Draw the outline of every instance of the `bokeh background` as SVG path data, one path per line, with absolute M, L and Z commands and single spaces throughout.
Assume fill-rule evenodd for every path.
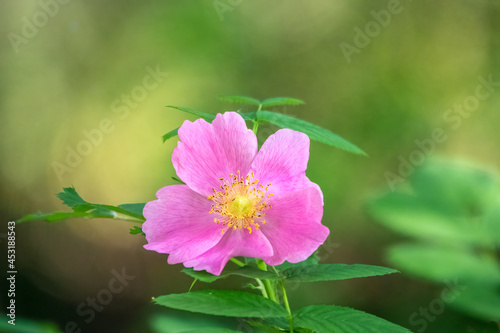
M 364 202 L 373 192 L 388 190 L 387 172 L 397 174 L 400 161 L 418 148 L 414 140 L 430 139 L 435 128 L 443 129 L 447 139 L 435 145 L 434 155 L 471 160 L 498 170 L 500 83 L 469 113 L 452 122 L 447 116 L 460 115 L 450 110 L 474 94 L 482 79 L 500 82 L 500 3 L 496 0 L 420 1 L 401 1 L 387 23 L 370 32 L 369 40 L 355 40 L 357 28 L 364 31 L 368 22 L 376 22 L 373 12 L 387 11 L 395 1 L 271 1 L 258 0 L 228 1 L 81 1 L 44 0 L 0 2 L 0 135 L 0 210 L 2 225 L 2 254 L 6 246 L 6 222 L 35 211 L 66 210 L 55 196 L 63 187 L 74 185 L 79 193 L 90 202 L 113 204 L 151 201 L 159 188 L 174 183 L 170 155 L 176 144 L 175 138 L 162 144 L 161 136 L 191 117 L 165 106 L 183 106 L 214 113 L 230 110 L 253 111 L 250 107 L 218 101 L 219 94 L 239 94 L 259 98 L 286 96 L 306 100 L 306 105 L 272 109 L 321 125 L 351 141 L 367 152 L 370 157 L 361 157 L 318 143 L 312 143 L 308 176 L 322 187 L 325 198 L 324 222 L 332 233 L 320 254 L 326 263 L 386 264 L 385 249 L 402 237 L 377 223 L 366 214 Z M 183 326 L 182 314 L 149 304 L 152 296 L 187 291 L 192 281 L 180 272 L 181 265 L 168 266 L 166 256 L 143 250 L 144 237 L 129 234 L 130 223 L 110 220 L 71 220 L 58 223 L 32 222 L 17 226 L 17 317 L 54 324 L 62 331 L 68 322 L 74 321 L 83 332 L 175 332 L 172 316 Z M 408 317 L 440 295 L 441 287 L 402 274 L 393 276 L 294 286 L 290 296 L 293 309 L 312 303 L 336 304 L 368 311 L 412 330 Z M 107 286 L 114 270 L 123 270 L 135 278 L 87 323 L 77 311 L 78 306 Z M 489 332 L 490 325 L 468 317 L 448 307 L 426 328 L 426 332 Z M 213 288 L 239 288 L 245 281 L 234 279 L 218 281 Z M 94 145 L 83 147 L 86 135 L 103 126 L 108 130 L 94 137 Z M 262 141 L 277 128 L 262 126 L 258 137 Z M 71 157 L 72 166 L 68 166 L 67 157 L 80 146 L 87 156 Z M 151 71 L 159 73 L 144 91 L 144 80 Z M 358 48 L 346 58 L 342 42 Z M 229 327 L 246 329 L 241 322 L 228 321 Z M 6 297 L 1 296 L 2 313 Z

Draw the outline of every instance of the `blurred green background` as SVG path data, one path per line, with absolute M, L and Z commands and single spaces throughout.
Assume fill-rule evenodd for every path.
M 273 109 L 321 125 L 355 143 L 369 154 L 368 159 L 313 142 L 307 175 L 321 186 L 325 196 L 324 224 L 332 230 L 328 241 L 320 253 L 325 262 L 376 264 L 386 265 L 385 248 L 402 237 L 371 220 L 364 211 L 364 201 L 372 192 L 391 189 L 386 179 L 388 172 L 397 175 L 401 161 L 420 149 L 414 140 L 430 140 L 437 128 L 447 137 L 434 145 L 432 154 L 466 159 L 498 169 L 500 83 L 480 88 L 487 98 L 473 100 L 482 79 L 500 82 L 500 2 L 492 0 L 426 1 L 249 1 L 93 1 L 43 0 L 0 3 L 0 30 L 3 36 L 0 52 L 0 157 L 0 208 L 2 224 L 32 212 L 65 209 L 55 196 L 64 186 L 74 185 L 80 194 L 90 202 L 114 204 L 153 201 L 156 190 L 173 182 L 170 155 L 176 144 L 175 139 L 163 144 L 160 136 L 181 124 L 186 115 L 164 106 L 183 106 L 214 113 L 237 109 L 251 111 L 247 106 L 235 106 L 216 100 L 218 94 L 239 94 L 259 98 L 287 96 L 306 100 L 306 105 Z M 17 316 L 56 324 L 62 330 L 72 320 L 85 332 L 147 332 L 165 316 L 177 313 L 150 305 L 151 296 L 187 291 L 191 281 L 180 273 L 181 266 L 167 266 L 166 256 L 143 250 L 144 238 L 128 234 L 127 222 L 73 220 L 50 225 L 40 221 L 17 226 Z M 292 309 L 316 302 L 354 307 L 377 315 L 413 330 L 408 317 L 440 295 L 441 287 L 401 275 L 291 287 Z M 88 323 L 77 312 L 78 306 L 107 286 L 114 270 L 125 269 L 134 279 Z M 426 332 L 484 332 L 489 326 L 448 308 L 426 327 Z M 214 286 L 238 288 L 244 281 L 224 279 Z M 262 141 L 277 128 L 262 126 L 258 139 Z M 347 58 L 341 49 L 342 42 L 357 48 Z M 86 156 L 69 158 L 72 166 L 68 166 L 68 153 L 80 149 Z M 144 79 L 153 71 L 159 73 L 156 80 Z M 90 133 L 95 143 L 84 146 Z M 370 29 L 364 38 L 356 31 Z M 0 246 L 7 247 L 3 233 Z M 467 111 L 457 111 L 464 103 Z

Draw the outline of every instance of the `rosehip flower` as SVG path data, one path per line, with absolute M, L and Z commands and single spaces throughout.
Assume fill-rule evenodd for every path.
M 239 256 L 259 258 L 271 266 L 282 264 L 285 260 L 294 263 L 307 259 L 327 238 L 330 229 L 321 224 L 323 209 L 323 196 L 319 187 L 305 176 L 309 154 L 309 138 L 303 133 L 287 129 L 279 130 L 268 138 L 259 151 L 256 137 L 252 130 L 248 129 L 243 118 L 233 111 L 222 114 L 218 114 L 212 124 L 200 119 L 193 122 L 185 121 L 178 131 L 180 140 L 172 155 L 172 161 L 177 174 L 186 185 L 173 185 L 164 187 L 156 193 L 158 200 L 147 203 L 143 212 L 146 220 L 142 228 L 148 242 L 144 247 L 149 250 L 169 254 L 168 260 L 169 264 L 181 263 L 196 270 L 205 270 L 218 276 L 229 259 Z

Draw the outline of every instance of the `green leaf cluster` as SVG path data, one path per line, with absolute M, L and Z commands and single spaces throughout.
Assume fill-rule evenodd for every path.
M 193 312 L 222 316 L 250 318 L 245 322 L 263 332 L 291 332 L 293 322 L 294 332 L 330 332 L 349 333 L 372 332 L 409 332 L 408 330 L 369 314 L 349 308 L 330 305 L 322 305 L 310 306 L 300 309 L 294 313 L 289 313 L 281 303 L 271 297 L 267 297 L 249 292 L 221 290 L 204 290 L 200 291 L 191 291 L 186 293 L 161 296 L 154 299 L 155 303 L 166 307 Z M 272 288 L 283 286 L 287 281 L 300 282 L 333 281 L 390 274 L 398 271 L 383 267 L 366 265 L 320 264 L 314 255 L 305 261 L 295 264 L 287 263 L 274 267 L 270 270 L 263 270 L 259 264 L 259 260 L 245 259 L 246 264 L 236 261 L 244 266 L 236 269 L 225 269 L 218 277 L 204 271 L 195 271 L 190 268 L 182 269 L 184 273 L 198 280 L 209 283 L 235 275 L 241 276 L 259 281 L 271 281 Z M 260 289 L 258 285 L 252 289 Z M 221 332 L 227 328 L 221 328 Z
M 54 222 L 63 220 L 69 218 L 76 218 L 80 217 L 85 218 L 107 218 L 118 219 L 141 223 L 145 221 L 145 219 L 142 214 L 145 204 L 141 203 L 124 204 L 116 206 L 90 203 L 84 200 L 76 191 L 74 187 L 68 187 L 63 189 L 63 191 L 57 194 L 57 197 L 62 200 L 63 203 L 74 210 L 71 212 L 38 213 L 28 215 L 21 218 L 15 222 L 19 223 L 36 220 L 44 220 L 48 222 Z M 134 234 L 142 233 L 141 227 L 134 226 L 129 233 Z
M 270 98 L 262 101 L 246 96 L 219 96 L 222 101 L 239 104 L 245 104 L 258 107 L 255 112 L 239 113 L 245 120 L 251 121 L 255 124 L 264 123 L 270 123 L 281 128 L 287 128 L 307 134 L 311 140 L 317 141 L 355 154 L 364 155 L 367 154 L 355 145 L 329 130 L 297 118 L 280 113 L 264 110 L 268 107 L 286 105 L 297 105 L 304 104 L 302 100 L 286 97 Z M 193 115 L 206 121 L 211 122 L 215 119 L 215 115 L 182 107 L 172 106 L 168 107 Z M 163 142 L 176 136 L 179 128 L 177 128 L 163 135 Z
M 500 321 L 500 264 L 498 260 L 500 253 L 500 182 L 495 174 L 475 166 L 443 160 L 433 160 L 415 171 L 410 180 L 409 188 L 402 188 L 392 193 L 381 195 L 371 200 L 368 206 L 369 212 L 377 221 L 394 230 L 414 239 L 411 243 L 396 245 L 390 248 L 388 255 L 391 262 L 402 271 L 438 283 L 458 279 L 459 283 L 468 287 L 450 305 L 474 317 L 485 320 Z

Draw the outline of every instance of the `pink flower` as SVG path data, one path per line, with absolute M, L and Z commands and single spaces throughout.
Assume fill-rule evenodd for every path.
M 146 221 L 142 226 L 147 240 L 146 249 L 169 254 L 168 260 L 170 264 L 182 263 L 197 270 L 205 270 L 216 275 L 220 274 L 228 260 L 237 256 L 260 258 L 270 265 L 279 265 L 286 260 L 293 263 L 305 260 L 324 242 L 329 233 L 328 228 L 322 225 L 323 199 L 319 186 L 309 180 L 305 175 L 309 154 L 309 138 L 305 134 L 287 129 L 279 130 L 268 138 L 259 151 L 256 137 L 252 130 L 248 129 L 242 117 L 233 111 L 218 115 L 212 124 L 200 119 L 193 122 L 185 121 L 179 130 L 180 141 L 174 150 L 172 159 L 177 175 L 187 184 L 167 186 L 157 192 L 158 200 L 148 202 L 143 211 Z

